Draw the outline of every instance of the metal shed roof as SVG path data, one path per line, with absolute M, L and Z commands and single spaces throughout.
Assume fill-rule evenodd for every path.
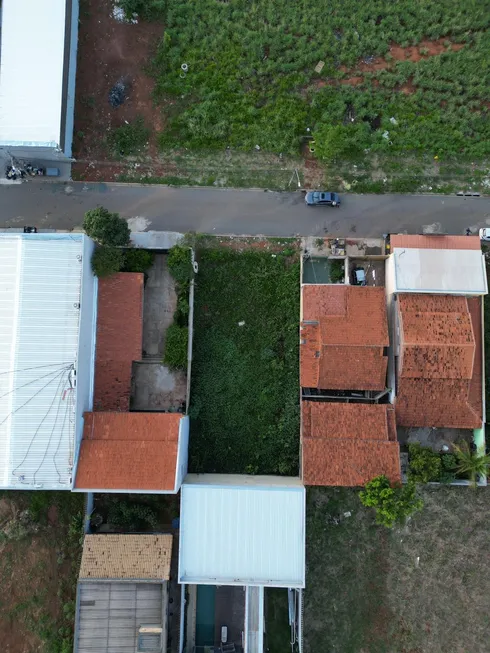
M 260 585 L 282 587 L 304 587 L 305 577 L 305 490 L 299 479 L 283 477 L 224 475 L 188 475 L 182 487 L 181 502 L 179 565 L 179 582 L 186 583 L 236 585 Z
M 436 293 L 470 295 L 486 295 L 488 291 L 484 260 L 481 251 L 472 249 L 464 250 L 413 248 L 394 248 L 393 253 L 395 265 L 395 292 Z
M 13 145 L 59 147 L 61 138 L 65 52 L 65 29 L 67 0 L 49 0 L 49 6 L 37 0 L 24 0 L 20 6 L 18 0 L 3 0 L 2 13 L 0 68 L 0 145 Z
M 49 489 L 70 487 L 75 445 L 75 372 L 77 361 L 79 329 L 83 239 L 82 235 L 74 236 L 10 235 L 0 234 L 0 486 L 27 489 L 38 487 Z

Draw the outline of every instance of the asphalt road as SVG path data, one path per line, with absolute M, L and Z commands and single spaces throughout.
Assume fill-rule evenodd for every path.
M 490 225 L 490 198 L 464 198 L 453 196 L 387 195 L 344 195 L 341 208 L 306 208 L 301 192 L 283 193 L 248 190 L 190 189 L 132 185 L 46 182 L 32 180 L 20 185 L 0 186 L 0 227 L 18 227 L 28 224 L 41 228 L 72 229 L 81 226 L 85 211 L 100 204 L 126 218 L 141 218 L 131 222 L 134 230 L 148 230 L 193 231 L 221 234 L 241 234 L 277 236 L 311 235 L 376 236 L 389 232 L 462 234 L 468 226 L 474 231 L 481 226 Z

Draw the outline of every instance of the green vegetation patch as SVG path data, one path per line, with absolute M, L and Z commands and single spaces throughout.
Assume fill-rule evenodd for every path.
M 327 7 L 313 0 L 296 3 L 264 0 L 260 2 L 205 0 L 189 3 L 178 0 L 167 0 L 162 16 L 166 27 L 151 66 L 156 83 L 155 99 L 164 109 L 168 123 L 160 136 L 161 147 L 182 146 L 195 149 L 232 147 L 251 151 L 257 145 L 266 151 L 296 154 L 308 127 L 316 138 L 315 155 L 325 159 L 364 156 L 364 150 L 390 155 L 396 152 L 425 152 L 440 156 L 485 156 L 490 154 L 490 122 L 487 115 L 490 92 L 489 32 L 490 14 L 483 3 L 471 3 L 401 0 L 395 3 L 361 2 L 354 0 L 332 0 Z M 321 60 L 324 65 L 319 73 L 314 69 Z
M 485 651 L 488 647 L 487 634 L 490 599 L 487 590 L 490 577 L 484 552 L 488 535 L 487 509 L 490 490 L 441 486 L 418 488 L 425 507 L 403 525 L 390 530 L 375 524 L 373 511 L 360 505 L 357 489 L 311 488 L 307 490 L 307 572 L 305 596 L 304 653 L 327 651 L 331 653 L 391 653 L 395 651 L 438 653 L 445 651 Z
M 242 252 L 212 246 L 198 249 L 199 272 L 196 276 L 191 401 L 190 469 L 194 472 L 273 474 L 297 474 L 299 442 L 299 336 L 298 331 L 300 270 L 296 250 L 290 247 L 286 255 L 247 250 Z

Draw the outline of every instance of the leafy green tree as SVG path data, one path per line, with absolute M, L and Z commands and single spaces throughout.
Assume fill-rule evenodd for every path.
M 128 226 L 127 221 L 120 217 L 118 213 L 112 212 L 103 207 L 97 207 L 86 212 L 84 218 L 83 227 L 87 235 L 101 245 L 120 246 L 122 247 L 128 245 L 130 238 L 130 230 Z
M 404 522 L 407 517 L 422 509 L 423 505 L 423 501 L 416 496 L 416 487 L 414 483 L 409 483 L 405 485 L 397 484 L 391 485 L 389 479 L 385 476 L 381 475 L 376 477 L 366 484 L 365 489 L 360 492 L 359 496 L 362 504 L 367 507 L 373 507 L 376 511 L 376 522 L 388 528 L 392 528 L 396 524 L 400 524 Z
M 115 247 L 105 246 L 100 246 L 95 249 L 91 260 L 92 270 L 95 275 L 100 278 L 107 277 L 120 271 L 124 263 L 124 254 L 122 250 Z
M 409 445 L 409 477 L 415 483 L 420 483 L 424 484 L 433 481 L 439 481 L 442 470 L 442 463 L 440 455 L 429 448 L 423 447 L 418 443 L 413 443 Z
M 191 257 L 191 251 L 189 247 L 178 245 L 176 245 L 169 250 L 167 261 L 168 268 L 178 285 L 187 286 L 193 277 L 193 271 Z
M 471 485 L 476 489 L 478 477 L 487 476 L 490 463 L 490 455 L 482 455 L 475 452 L 472 452 L 467 442 L 463 442 L 461 445 L 453 445 L 456 458 L 456 473 L 461 475 L 468 476 Z
M 131 248 L 124 251 L 124 262 L 123 271 L 128 272 L 135 272 L 144 273 L 153 265 L 154 257 L 153 252 L 143 249 L 135 248 Z

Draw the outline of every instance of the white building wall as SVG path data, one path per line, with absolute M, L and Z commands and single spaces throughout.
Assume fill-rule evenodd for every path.
M 183 416 L 180 422 L 179 429 L 179 436 L 178 451 L 175 488 L 174 489 L 176 494 L 179 491 L 188 470 L 188 460 L 189 432 L 190 422 L 188 416 Z

